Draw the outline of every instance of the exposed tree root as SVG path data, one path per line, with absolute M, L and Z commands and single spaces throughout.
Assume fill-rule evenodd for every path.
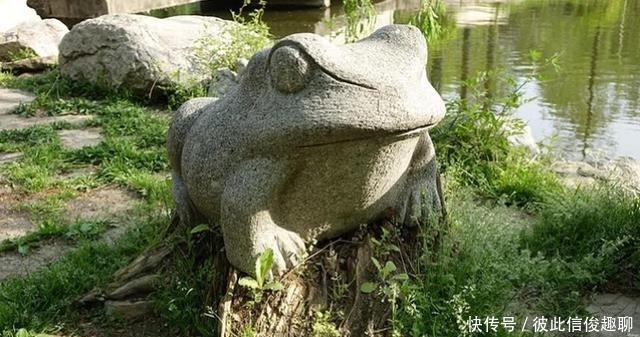
M 188 230 L 181 227 L 172 221 L 172 233 L 165 243 L 145 251 L 130 264 L 115 273 L 113 282 L 104 289 L 95 289 L 77 301 L 81 304 L 108 303 L 112 308 L 121 302 L 123 307 L 145 308 L 144 302 L 157 284 L 162 273 L 168 271 L 174 259 L 184 258 L 181 254 L 197 254 L 196 258 L 214 263 L 215 274 L 205 300 L 211 308 L 218 308 L 212 315 L 219 321 L 217 335 L 223 337 L 243 336 L 243 331 L 251 331 L 253 336 L 327 336 L 390 336 L 393 330 L 394 304 L 403 299 L 398 290 L 400 285 L 413 275 L 420 273 L 416 264 L 425 245 L 433 249 L 438 246 L 441 234 L 438 230 L 397 226 L 386 220 L 363 228 L 346 236 L 327 242 L 321 242 L 305 261 L 278 279 L 285 286 L 279 291 L 250 289 L 238 283 L 243 276 L 229 264 L 223 249 L 224 244 L 219 231 L 214 230 L 198 234 L 188 243 L 181 239 Z M 189 245 L 190 249 L 179 249 L 184 244 Z

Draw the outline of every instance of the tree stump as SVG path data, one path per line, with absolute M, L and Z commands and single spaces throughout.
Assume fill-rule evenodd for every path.
M 226 291 L 218 307 L 220 322 L 219 337 L 246 336 L 390 336 L 392 331 L 391 323 L 395 302 L 400 300 L 397 287 L 417 271 L 413 263 L 420 251 L 418 242 L 419 228 L 400 228 L 387 221 L 364 228 L 349 236 L 323 243 L 300 265 L 283 275 L 279 280 L 284 286 L 282 290 L 276 291 L 264 290 L 262 301 L 255 303 L 253 291 L 238 284 L 239 274 L 232 267 L 226 277 L 227 282 Z

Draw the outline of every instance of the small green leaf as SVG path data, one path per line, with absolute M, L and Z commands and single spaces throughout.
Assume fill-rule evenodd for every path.
M 541 56 L 542 55 L 540 51 L 536 50 L 530 50 L 529 53 L 530 59 L 534 62 L 536 62 L 540 60 Z
M 190 234 L 193 234 L 191 235 L 198 233 L 208 231 L 210 230 L 210 227 L 208 225 L 204 224 L 200 224 L 191 229 Z
M 284 290 L 284 286 L 281 282 L 275 281 L 276 282 L 271 282 L 266 285 L 265 288 L 265 289 L 275 291 L 280 291 Z
M 391 261 L 387 261 L 384 268 L 383 267 L 384 271 L 385 271 L 389 273 L 396 271 L 397 269 L 396 265 Z
M 401 250 L 398 246 L 391 244 L 389 244 L 388 247 L 390 251 L 401 252 Z
M 238 282 L 240 285 L 245 287 L 253 289 L 259 289 L 258 282 L 252 278 L 248 277 L 242 277 Z
M 94 227 L 92 223 L 82 223 L 79 228 L 80 232 L 84 233 L 84 234 L 88 233 L 93 230 L 93 226 Z
M 18 253 L 24 256 L 25 255 L 27 255 L 29 251 L 29 245 L 25 245 L 19 244 L 18 247 Z
M 392 279 L 400 281 L 405 281 L 409 279 L 409 278 L 408 274 L 404 273 L 400 273 L 402 274 L 397 274 L 392 277 Z
M 20 329 L 16 332 L 15 337 L 29 337 L 32 335 L 25 329 Z
M 379 261 L 374 257 L 371 257 L 372 262 L 375 266 L 378 269 L 376 270 L 381 270 L 381 265 Z
M 365 294 L 367 294 L 371 293 L 377 288 L 377 284 L 370 282 L 364 282 L 360 287 L 360 291 Z
M 267 276 L 272 266 L 274 261 L 273 256 L 273 250 L 269 248 L 262 253 L 261 253 L 256 262 L 256 279 L 260 288 L 263 286 Z

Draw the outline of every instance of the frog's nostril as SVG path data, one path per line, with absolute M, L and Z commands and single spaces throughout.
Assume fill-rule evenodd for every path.
M 282 46 L 273 51 L 271 55 L 269 71 L 272 84 L 278 90 L 285 93 L 294 93 L 303 89 L 307 83 L 311 70 L 311 66 L 307 58 L 307 55 L 296 48 L 292 46 Z

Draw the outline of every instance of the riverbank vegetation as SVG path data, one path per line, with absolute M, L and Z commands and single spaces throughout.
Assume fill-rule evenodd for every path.
M 471 98 L 449 101 L 447 118 L 432 132 L 444 181 L 448 213 L 446 221 L 420 230 L 424 250 L 411 275 L 399 277 L 385 287 L 394 313 L 389 322 L 393 336 L 469 337 L 468 317 L 517 317 L 521 323 L 524 317 L 536 315 L 551 317 L 584 316 L 592 293 L 610 291 L 636 294 L 640 289 L 640 199 L 611 181 L 577 188 L 566 187 L 549 168 L 552 159 L 544 154 L 536 156 L 510 145 L 507 138 L 513 131 L 505 127 L 505 118 L 524 101 L 517 85 L 502 95 L 488 95 L 481 80 L 497 74 L 481 74 L 476 81 L 468 81 Z M 80 127 L 101 127 L 105 138 L 100 144 L 77 150 L 63 149 L 56 131 L 78 127 L 67 124 L 36 126 L 18 131 L 0 131 L 0 152 L 22 152 L 23 158 L 0 167 L 3 178 L 20 194 L 47 196 L 18 206 L 34 214 L 40 226 L 32 235 L 0 243 L 0 252 L 16 251 L 25 254 L 47 240 L 71 241 L 75 248 L 53 264 L 27 276 L 13 278 L 0 283 L 0 327 L 3 337 L 23 337 L 40 332 L 70 334 L 81 330 L 80 323 L 88 320 L 107 330 L 127 323 L 101 309 L 79 308 L 74 300 L 92 289 L 106 285 L 114 271 L 130 262 L 141 251 L 162 241 L 170 220 L 171 196 L 165 142 L 170 115 L 167 102 L 150 102 L 124 92 L 70 82 L 54 69 L 44 74 L 26 78 L 0 74 L 0 86 L 28 90 L 38 95 L 35 101 L 18 109 L 24 115 L 90 114 L 96 117 Z M 179 255 L 165 270 L 152 298 L 166 335 L 214 336 L 217 324 L 209 287 L 215 270 L 211 260 L 193 253 L 198 243 L 207 240 L 207 232 L 193 232 L 179 238 Z M 99 240 L 105 225 L 68 222 L 59 215 L 63 204 L 81 192 L 115 184 L 134 193 L 141 199 L 130 222 L 135 223 L 112 245 Z M 346 313 L 337 308 L 317 314 L 314 337 L 335 336 L 334 322 Z M 63 181 L 57 177 L 80 168 L 87 172 Z M 508 331 L 501 327 L 496 336 L 522 336 L 529 334 Z M 190 91 L 183 91 L 174 102 L 187 100 Z M 243 336 L 252 336 L 249 326 Z

